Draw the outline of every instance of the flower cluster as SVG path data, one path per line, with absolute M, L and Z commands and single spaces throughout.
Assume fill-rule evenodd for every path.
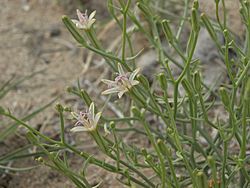
M 123 94 L 136 85 L 140 83 L 138 82 L 140 81 L 134 80 L 139 71 L 139 69 L 134 70 L 132 73 L 130 72 L 125 73 L 121 65 L 122 64 L 118 64 L 118 74 L 114 81 L 110 80 L 103 79 L 102 81 L 110 87 L 109 89 L 101 93 L 103 94 L 107 94 L 118 93 L 118 97 L 121 98 Z M 101 116 L 101 112 L 96 113 L 95 115 L 95 110 L 94 103 L 91 103 L 91 104 L 88 111 L 86 112 L 81 112 L 78 114 L 74 112 L 71 112 L 72 115 L 77 121 L 75 125 L 77 126 L 73 128 L 70 130 L 73 132 L 89 131 L 87 132 L 95 131 L 97 127 L 98 122 Z
M 118 72 L 116 77 L 114 81 L 105 79 L 102 79 L 102 83 L 103 82 L 108 85 L 109 89 L 106 90 L 101 93 L 105 95 L 107 94 L 118 93 L 118 97 L 120 98 L 134 86 L 140 83 L 138 82 L 140 81 L 135 80 L 136 75 L 139 73 L 139 69 L 137 69 L 132 72 L 125 72 L 123 69 L 121 64 L 118 64 Z M 91 104 L 88 111 L 86 112 L 80 112 L 79 114 L 74 112 L 71 112 L 72 115 L 77 121 L 74 128 L 71 129 L 72 132 L 76 132 L 85 131 L 91 132 L 96 130 L 98 122 L 101 116 L 101 112 L 96 113 L 95 115 L 94 103 L 91 103 Z M 97 11 L 93 11 L 88 17 L 87 10 L 85 13 L 79 12 L 81 11 L 77 9 L 76 13 L 77 11 L 78 20 L 72 19 L 72 21 L 76 26 L 77 28 L 86 30 L 90 29 L 95 22 L 96 20 L 94 17 Z

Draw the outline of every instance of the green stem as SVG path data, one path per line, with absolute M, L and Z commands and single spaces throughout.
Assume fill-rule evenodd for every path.
M 168 110 L 170 121 L 170 126 L 173 130 L 173 138 L 177 149 L 182 155 L 184 163 L 188 171 L 194 185 L 196 185 L 195 177 L 194 177 L 191 166 L 190 167 L 189 161 L 186 157 L 184 153 L 184 151 L 181 144 L 180 138 L 175 121 L 175 120 L 174 116 L 173 111 L 170 106 L 168 100 L 166 91 L 164 91 L 164 97 L 166 106 Z M 166 124 L 167 122 L 167 121 L 163 116 L 163 120 Z
M 179 25 L 179 26 L 176 36 L 177 42 L 179 40 L 181 33 L 184 27 L 184 24 L 186 20 L 187 14 L 188 16 L 189 1 L 190 0 L 185 0 L 185 7 L 184 11 L 183 16 Z
M 64 122 L 63 111 L 60 110 L 59 113 L 60 118 L 60 122 L 61 132 L 60 131 L 61 137 L 61 142 L 64 143 L 65 143 L 65 138 L 64 129 L 65 125 L 64 127 Z
M 113 173 L 118 173 L 124 176 L 124 177 L 128 177 L 127 176 L 122 169 L 116 169 L 118 168 L 101 160 L 99 160 L 93 157 L 91 157 L 90 163 L 92 163 Z M 127 167 L 136 173 L 146 182 L 147 182 L 148 185 L 147 185 L 139 180 L 133 177 L 129 177 L 131 178 L 129 179 L 137 184 L 147 188 L 152 187 L 152 188 L 156 186 L 145 176 L 139 171 L 133 167 L 129 165 L 122 161 L 119 162 L 123 164 L 123 165 Z M 89 154 L 82 152 L 79 151 L 70 145 L 65 143 L 62 145 L 64 146 L 72 151 L 77 154 L 86 159 L 87 159 L 91 156 Z M 113 157 L 111 157 L 115 160 L 117 158 Z
M 93 30 L 91 28 L 90 30 L 86 30 L 86 35 L 87 33 L 88 37 L 94 45 L 94 47 L 98 50 L 94 51 L 94 48 L 92 47 L 92 51 L 93 51 L 97 53 L 100 52 L 99 54 L 103 56 L 103 57 L 109 65 L 114 71 L 117 71 L 117 69 L 114 65 L 114 63 L 111 63 L 110 60 L 107 59 L 107 57 L 111 59 L 112 59 L 109 54 L 104 52 L 97 39 L 96 35 L 93 34 Z M 89 49 L 91 48 L 91 46 L 86 45 L 85 47 Z M 115 57 L 115 59 L 119 59 L 117 58 Z
M 34 133 L 39 136 L 45 140 L 46 140 L 54 144 L 59 144 L 60 142 L 54 140 L 44 135 L 35 129 L 30 126 L 24 122 L 18 119 L 12 115 L 8 113 L 6 113 L 2 114 L 12 119 L 18 123 L 22 125 L 26 128 L 33 133 Z
M 228 143 L 229 142 L 225 141 L 223 143 L 223 156 L 222 171 L 222 188 L 225 188 L 226 183 L 227 185 L 226 172 L 226 167 L 228 164 L 227 165 L 228 151 Z M 215 181 L 217 181 L 216 179 Z
M 132 0 L 128 0 L 127 4 L 126 5 L 124 10 L 123 11 L 123 24 L 122 39 L 122 60 L 124 64 L 126 63 L 125 60 L 125 54 L 126 44 L 127 28 L 127 12 L 129 8 L 131 1 Z
M 148 124 L 143 117 L 142 121 L 143 121 L 144 128 L 147 134 L 149 139 L 153 146 L 156 152 L 158 157 L 159 157 L 161 169 L 161 174 L 160 174 L 161 176 L 162 188 L 165 188 L 165 184 L 167 180 L 166 179 L 166 172 L 164 159 L 161 153 L 159 148 L 155 142 L 155 140 L 152 134 L 151 133 L 151 129 L 150 131 L 149 126 Z
M 193 31 L 191 31 L 195 33 L 191 33 L 191 35 L 193 34 L 194 36 L 191 47 L 186 63 L 184 69 L 176 81 L 174 87 L 174 119 L 176 119 L 177 111 L 177 107 L 178 91 L 179 83 L 181 82 L 186 73 L 189 69 L 190 63 L 191 63 L 194 52 L 196 45 L 198 37 L 198 33 L 197 33 Z

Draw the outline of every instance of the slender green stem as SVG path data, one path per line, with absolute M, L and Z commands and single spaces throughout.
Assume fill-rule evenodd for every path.
M 117 69 L 114 65 L 114 63 L 113 63 L 108 59 L 106 58 L 110 58 L 111 60 L 114 57 L 114 59 L 118 60 L 118 57 L 117 59 L 114 55 L 111 59 L 111 54 L 110 56 L 109 54 L 104 52 L 104 51 L 101 47 L 98 41 L 96 36 L 93 34 L 93 30 L 91 29 L 89 30 L 87 30 L 86 33 L 91 41 L 94 45 L 95 48 L 92 47 L 86 44 L 85 47 L 89 49 L 93 49 L 91 50 L 97 53 L 99 52 L 104 58 L 109 65 L 110 65 L 113 70 L 117 71 Z
M 143 123 L 145 131 L 146 131 L 147 135 L 155 150 L 159 159 L 161 168 L 161 178 L 162 188 L 165 188 L 166 180 L 167 182 L 166 177 L 167 177 L 166 174 L 165 164 L 164 159 L 161 153 L 159 148 L 156 143 L 154 138 L 149 128 L 149 126 L 147 122 L 143 118 Z
M 219 25 L 222 31 L 225 29 L 223 25 L 221 23 L 219 15 L 219 1 L 217 1 L 216 4 L 216 18 Z
M 170 121 L 170 126 L 173 130 L 173 138 L 177 149 L 182 155 L 184 163 L 188 171 L 194 185 L 196 184 L 195 177 L 193 175 L 192 169 L 187 158 L 186 157 L 184 153 L 180 139 L 180 137 L 177 128 L 174 116 L 173 111 L 170 106 L 169 103 L 166 92 L 164 92 L 164 100 L 167 102 L 165 103 L 168 110 Z M 165 124 L 167 120 L 164 117 L 163 119 L 165 122 Z
M 64 143 L 65 143 L 65 139 L 64 128 L 64 121 L 63 112 L 61 109 L 59 112 L 60 121 L 61 133 L 60 131 L 61 137 L 61 142 Z
M 227 26 L 227 10 L 225 4 L 225 0 L 222 0 L 223 12 L 223 27 L 226 28 Z
M 194 32 L 195 33 L 191 33 L 191 35 L 194 35 L 191 47 L 188 58 L 187 59 L 184 69 L 176 81 L 174 87 L 174 118 L 176 119 L 177 110 L 177 106 L 178 92 L 179 84 L 182 80 L 186 73 L 189 69 L 189 68 L 193 55 L 196 45 L 198 37 L 198 33 Z
M 227 183 L 226 174 L 226 170 L 228 155 L 228 143 L 229 142 L 225 141 L 223 143 L 223 156 L 222 171 L 222 188 L 225 188 L 225 186 Z
M 126 44 L 127 28 L 127 12 L 129 8 L 131 1 L 132 0 L 128 0 L 128 1 L 123 11 L 122 10 L 123 16 L 123 25 L 122 40 L 122 60 L 125 65 L 125 56 Z
M 33 133 L 34 133 L 39 136 L 45 140 L 50 142 L 54 144 L 58 144 L 61 142 L 57 141 L 56 141 L 46 136 L 30 126 L 24 122 L 20 120 L 14 116 L 8 113 L 6 113 L 2 114 L 12 119 L 18 123 L 22 125 L 26 128 Z
M 90 162 L 94 164 L 111 172 L 115 173 L 115 172 L 120 174 L 126 177 L 123 170 L 121 169 L 116 169 L 118 168 L 114 166 L 103 161 L 96 159 L 92 157 L 90 161 Z M 123 164 L 123 165 L 129 168 L 140 176 L 146 182 L 151 186 L 149 186 L 139 180 L 135 179 L 137 178 L 130 177 L 131 181 L 132 181 L 138 184 L 139 185 L 147 187 L 145 188 L 151 187 L 155 187 L 155 185 L 145 176 L 140 172 L 133 167 L 129 165 L 122 161 L 119 162 Z M 76 149 L 70 145 L 65 143 L 63 145 L 67 148 L 74 152 L 75 153 L 86 159 L 87 159 L 91 156 L 90 155 L 84 152 L 81 152 Z M 115 157 L 111 157 L 114 159 L 115 161 Z
M 184 24 L 186 20 L 188 13 L 189 4 L 189 0 L 185 0 L 185 6 L 183 16 L 181 19 L 181 22 L 180 22 L 178 30 L 176 35 L 176 39 L 179 40 L 181 33 L 184 27 Z
M 113 0 L 109 0 L 108 3 L 108 5 L 109 11 L 112 16 L 115 20 L 118 25 L 123 32 L 123 23 L 120 22 L 118 17 L 116 15 L 114 9 L 114 5 Z M 126 39 L 128 42 L 129 49 L 132 57 L 133 55 L 134 57 L 134 52 L 133 47 L 130 36 L 129 36 L 127 32 L 125 32 Z M 135 68 L 135 63 L 133 60 L 133 68 Z M 126 14 L 127 12 L 130 9 L 127 9 Z

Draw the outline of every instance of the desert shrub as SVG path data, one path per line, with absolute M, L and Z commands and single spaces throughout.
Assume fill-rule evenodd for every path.
M 165 1 L 157 1 L 139 0 L 135 2 L 122 0 L 114 1 L 108 0 L 108 9 L 111 15 L 121 30 L 121 42 L 117 51 L 107 51 L 97 36 L 97 31 L 95 25 L 95 12 L 88 14 L 77 10 L 78 20 L 72 20 L 66 16 L 62 16 L 62 21 L 80 46 L 89 50 L 102 57 L 110 70 L 110 78 L 101 78 L 103 83 L 100 89 L 106 84 L 108 87 L 102 91 L 101 95 L 107 96 L 105 103 L 100 104 L 91 97 L 85 89 L 80 87 L 72 87 L 67 90 L 81 99 L 89 110 L 79 112 L 60 104 L 56 106 L 61 122 L 61 135 L 60 140 L 54 140 L 39 132 L 7 111 L 1 109 L 1 114 L 10 117 L 28 129 L 27 136 L 31 143 L 40 148 L 48 157 L 37 157 L 37 161 L 62 173 L 73 181 L 77 187 L 93 187 L 87 177 L 89 164 L 94 165 L 111 173 L 119 175 L 118 182 L 131 187 L 229 187 L 248 187 L 250 180 L 249 158 L 246 145 L 249 141 L 250 87 L 249 71 L 250 41 L 250 7 L 248 1 L 240 1 L 241 6 L 240 11 L 246 30 L 246 35 L 244 44 L 236 42 L 235 34 L 231 32 L 227 24 L 227 14 L 224 0 L 215 0 L 217 20 L 212 20 L 205 13 L 200 13 L 198 1 L 184 3 L 184 14 L 171 21 L 167 20 L 171 14 L 167 11 L 160 12 L 161 6 L 165 8 Z M 207 30 L 217 49 L 218 54 L 224 65 L 228 78 L 217 88 L 206 84 L 202 72 L 203 62 L 194 56 L 201 29 Z M 144 50 L 136 52 L 134 48 L 137 36 L 142 36 L 147 39 L 149 48 L 155 49 L 158 71 L 151 73 L 151 81 L 135 63 Z M 76 126 L 71 128 L 71 132 L 87 133 L 95 142 L 103 158 L 80 149 L 77 144 L 68 143 L 65 137 L 65 119 L 71 116 L 76 120 Z M 83 168 L 76 170 L 70 167 L 68 160 L 68 154 L 74 153 L 84 161 Z M 144 141 L 139 143 L 132 143 L 124 139 L 124 135 L 132 133 Z M 110 115 L 107 105 L 112 104 L 114 109 L 118 109 L 123 113 Z M 184 46 L 181 35 L 187 36 L 186 25 L 191 29 Z M 219 16 L 219 4 L 222 8 L 224 19 Z M 214 111 L 219 109 L 223 112 L 215 116 Z M 180 71 L 177 75 L 173 70 L 173 66 Z M 172 2 L 173 7 L 179 4 Z M 56 152 L 49 152 L 53 148 Z M 223 36 L 223 41 L 218 37 Z

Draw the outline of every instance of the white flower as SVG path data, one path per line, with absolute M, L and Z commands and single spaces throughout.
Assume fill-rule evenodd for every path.
M 86 13 L 79 12 L 81 11 L 77 9 L 77 11 L 76 9 L 77 15 L 79 20 L 72 19 L 72 22 L 75 23 L 76 27 L 80 29 L 90 29 L 95 22 L 97 20 L 94 17 L 96 13 L 96 11 L 93 11 L 88 17 L 87 13 L 87 9 L 85 12 Z
M 118 93 L 118 97 L 121 98 L 124 93 L 128 91 L 134 86 L 140 83 L 138 82 L 140 81 L 134 80 L 136 75 L 138 74 L 139 70 L 139 68 L 133 71 L 132 73 L 130 72 L 125 73 L 121 65 L 122 64 L 118 64 L 118 71 L 119 71 L 118 75 L 115 79 L 114 81 L 103 79 L 102 78 L 102 82 L 103 82 L 109 86 L 109 89 L 106 90 L 102 92 L 103 95 L 115 93 Z
M 72 127 L 71 131 L 74 132 L 89 131 L 87 132 L 95 131 L 97 127 L 98 122 L 101 116 L 101 112 L 99 112 L 96 114 L 95 115 L 95 110 L 94 103 L 92 102 L 89 108 L 88 112 L 81 112 L 78 114 L 74 112 L 71 112 L 72 116 L 77 120 L 78 120 L 75 125 L 77 126 L 73 128 Z

